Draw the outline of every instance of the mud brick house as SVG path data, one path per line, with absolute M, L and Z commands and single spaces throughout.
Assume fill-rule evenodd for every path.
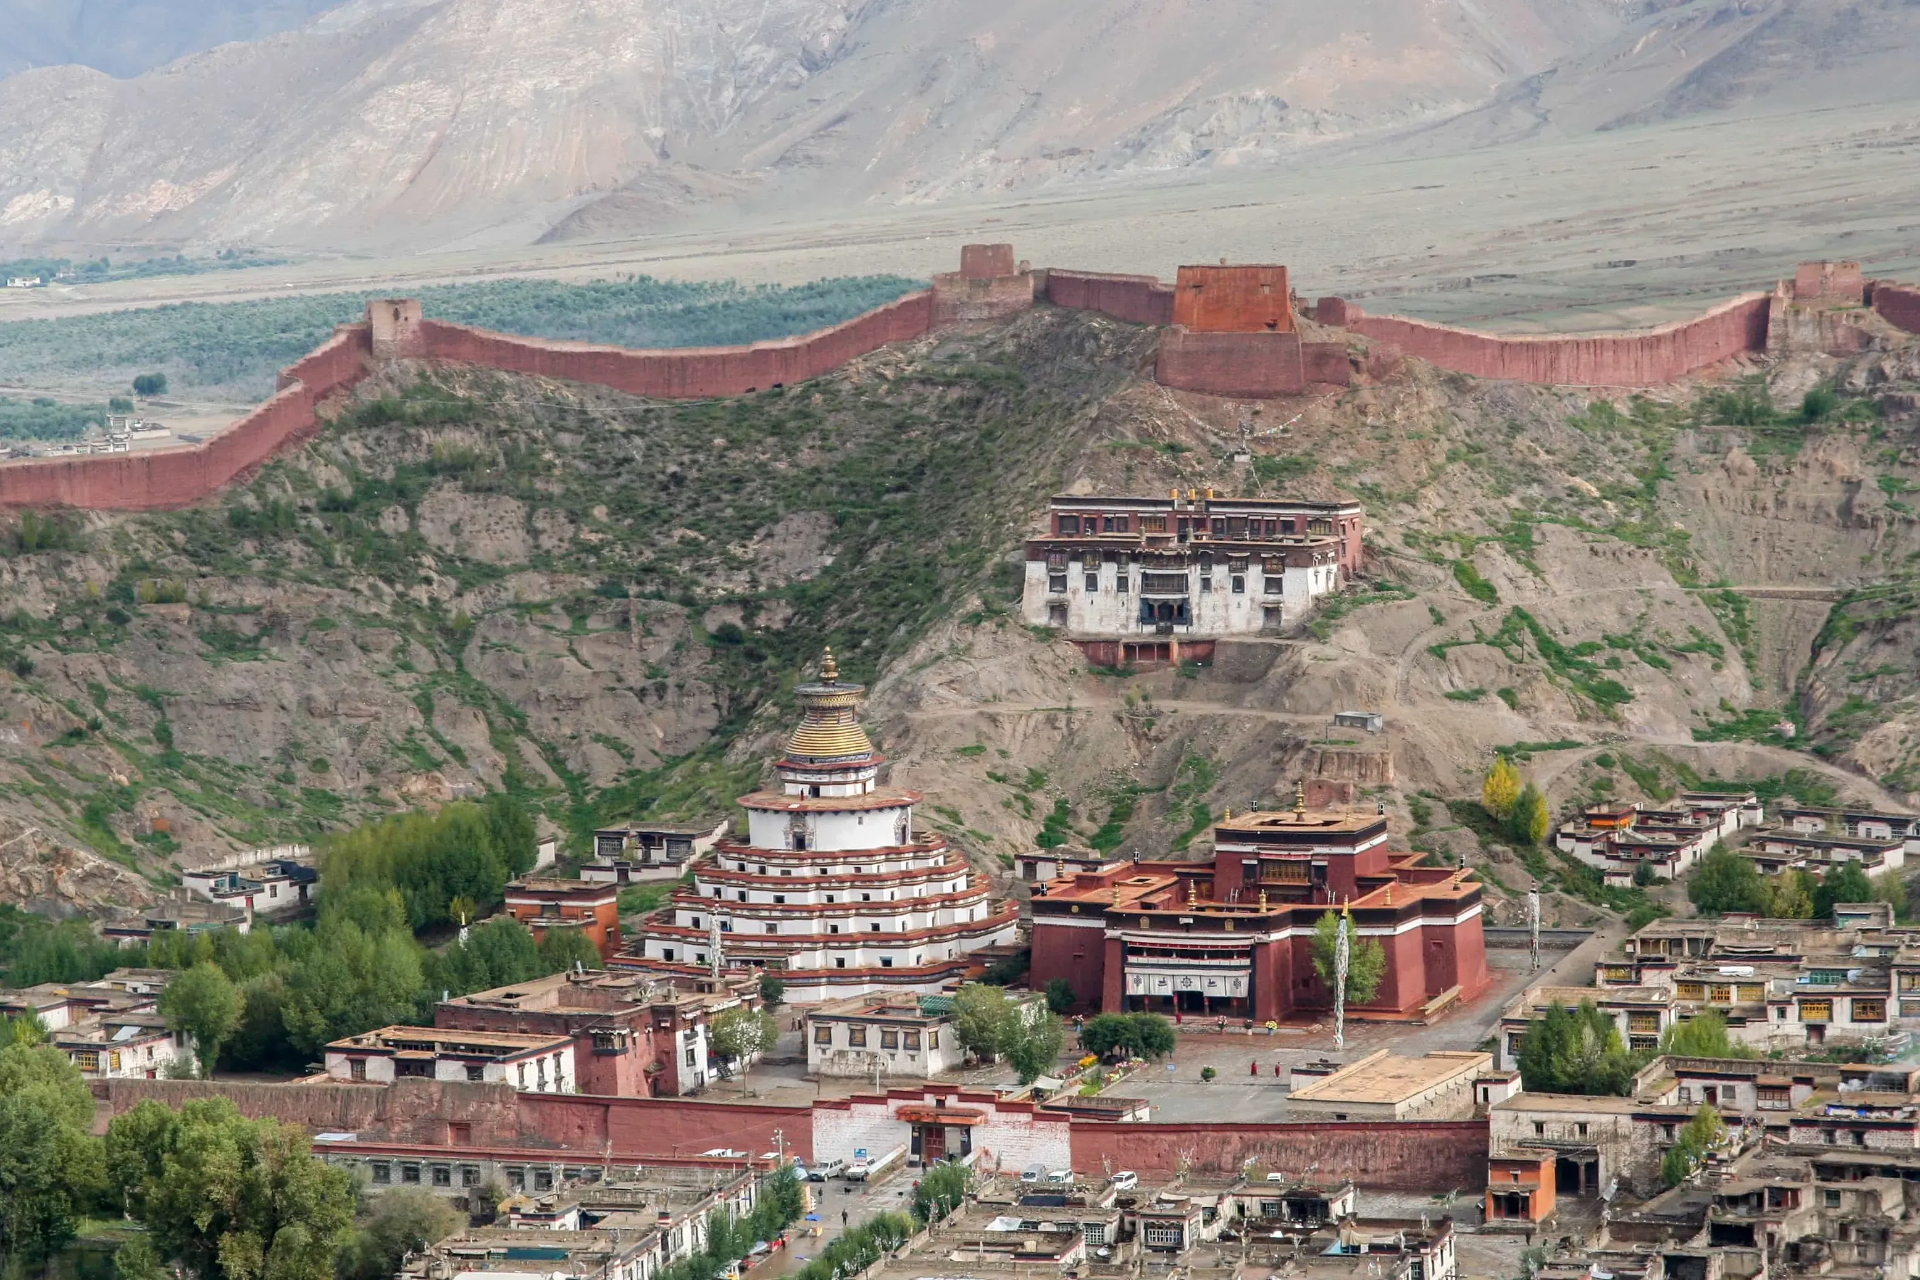
M 1306 809 L 1298 797 L 1295 810 L 1231 816 L 1214 828 L 1215 856 L 1211 863 L 1127 861 L 1034 886 L 1031 983 L 1038 988 L 1058 977 L 1072 986 L 1077 1007 L 1116 1012 L 1143 1010 L 1263 1021 L 1330 1009 L 1333 997 L 1311 965 L 1311 940 L 1316 921 L 1329 910 L 1346 911 L 1359 938 L 1379 941 L 1388 967 L 1374 1000 L 1354 1011 L 1410 1019 L 1479 994 L 1489 983 L 1482 930 L 1481 886 L 1457 871 L 1417 866 L 1422 854 L 1388 852 L 1386 819 L 1378 814 Z
M 1358 503 L 1219 497 L 1212 491 L 1174 491 L 1166 498 L 1061 495 L 1051 500 L 1045 533 L 1026 542 L 1022 614 L 1027 625 L 1059 628 L 1096 663 L 1114 665 L 1208 659 L 1214 639 L 1272 631 L 1306 617 L 1315 600 L 1339 589 L 1362 566 L 1362 509 Z
M 1601 870 L 1603 875 L 1631 877 L 1643 865 L 1657 879 L 1674 880 L 1695 865 L 1717 842 L 1763 822 L 1763 808 L 1754 793 L 1734 794 L 1683 792 L 1668 805 L 1610 804 L 1587 807 L 1578 821 L 1562 824 L 1553 835 L 1557 849 Z
M 884 785 L 884 762 L 856 716 L 864 688 L 840 680 L 832 654 L 827 652 L 819 680 L 794 690 L 803 714 L 774 769 L 779 786 L 740 798 L 748 817 L 747 837 L 725 837 L 692 864 L 693 885 L 676 891 L 665 910 L 647 920 L 637 941 L 609 963 L 643 973 L 697 976 L 730 965 L 779 972 L 789 1000 L 800 1004 L 881 991 L 935 993 L 970 970 L 971 953 L 1015 940 L 1018 907 L 993 899 L 989 883 L 938 835 L 914 828 L 913 811 L 920 794 Z
M 508 883 L 505 895 L 506 911 L 529 928 L 538 944 L 554 929 L 576 929 L 585 935 L 605 959 L 617 953 L 621 940 L 617 885 L 561 878 L 527 878 Z
M 727 828 L 724 819 L 716 819 L 694 823 L 631 823 L 595 831 L 595 859 L 580 868 L 581 880 L 618 885 L 679 878 L 690 859 L 708 851 Z
M 627 1097 L 671 1097 L 697 1091 L 717 1073 L 708 1035 L 713 1019 L 734 1008 L 761 1006 L 757 980 L 750 976 L 672 977 L 620 972 L 559 973 L 515 985 L 444 1000 L 435 1007 L 435 1026 L 440 1029 L 568 1036 L 572 1040 L 579 1088 L 586 1094 Z
M 576 1081 L 572 1040 L 563 1036 L 448 1030 L 408 1026 L 388 1026 L 332 1042 L 325 1047 L 325 1075 L 340 1081 L 386 1083 L 408 1076 L 442 1081 L 505 1082 L 521 1090 L 572 1094 Z

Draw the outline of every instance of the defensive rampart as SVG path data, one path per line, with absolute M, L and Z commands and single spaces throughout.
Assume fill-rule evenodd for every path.
M 1405 353 L 1447 369 L 1482 377 L 1552 385 L 1647 386 L 1672 382 L 1696 370 L 1746 352 L 1765 350 L 1771 294 L 1748 294 L 1716 306 L 1697 318 L 1642 331 L 1576 335 L 1509 336 L 1492 334 L 1392 316 L 1354 315 L 1358 309 L 1347 304 L 1348 328 L 1371 339 L 1391 343 Z
M 1920 334 L 1920 289 L 1876 281 L 1872 287 L 1872 305 L 1875 312 L 1890 324 L 1908 333 Z
M 1164 326 L 1172 323 L 1173 290 L 1154 276 L 1095 273 L 1052 269 L 1046 272 L 1045 298 L 1056 307 L 1098 312 L 1120 321 L 1149 326 Z
M 1415 1190 L 1449 1186 L 1476 1187 L 1486 1182 L 1489 1125 L 1482 1121 L 1403 1121 L 1386 1124 L 1357 1123 L 1189 1124 L 1075 1122 L 1071 1133 L 1074 1169 L 1130 1169 L 1146 1174 L 1169 1174 L 1184 1166 L 1198 1173 L 1239 1174 L 1249 1160 L 1257 1159 L 1269 1169 L 1295 1173 L 1317 1164 L 1316 1177 L 1336 1183 L 1348 1177 L 1364 1188 Z
M 632 395 L 668 399 L 734 396 L 818 377 L 886 344 L 921 337 L 931 328 L 932 292 L 922 290 L 841 324 L 796 337 L 738 347 L 644 350 L 524 338 L 430 320 L 419 323 L 416 339 L 403 345 L 399 355 L 470 363 L 518 373 L 604 385 Z

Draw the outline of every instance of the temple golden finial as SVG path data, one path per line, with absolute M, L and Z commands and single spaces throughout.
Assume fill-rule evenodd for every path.
M 825 647 L 821 675 L 823 683 L 833 683 L 837 681 L 838 673 L 837 664 L 830 646 Z
M 1268 891 L 1264 888 L 1259 891 L 1258 903 L 1259 909 L 1263 913 L 1268 910 L 1269 906 Z
M 1197 881 L 1190 879 L 1187 882 L 1188 896 L 1188 904 L 1190 907 L 1197 904 Z
M 1303 821 L 1305 812 L 1304 793 L 1304 780 L 1296 778 L 1294 816 L 1297 821 Z

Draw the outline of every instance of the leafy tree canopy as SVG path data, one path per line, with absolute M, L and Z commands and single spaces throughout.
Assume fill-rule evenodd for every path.
M 1345 999 L 1349 1006 L 1362 1005 L 1374 999 L 1385 976 L 1387 965 L 1384 949 L 1377 939 L 1360 937 L 1349 920 L 1349 961 Z M 1337 976 L 1337 944 L 1340 915 L 1328 910 L 1316 922 L 1311 948 L 1312 961 L 1317 974 L 1331 993 Z
M 1108 1013 L 1095 1016 L 1083 1024 L 1079 1038 L 1083 1051 L 1102 1057 L 1122 1057 L 1152 1060 L 1173 1054 L 1178 1042 L 1171 1024 L 1161 1015 L 1150 1013 L 1117 1014 Z
M 1763 912 L 1768 904 L 1767 888 L 1755 864 L 1744 856 L 1716 845 L 1701 861 L 1688 885 L 1689 899 L 1701 913 L 1716 915 L 1731 912 Z
M 1522 1037 L 1517 1054 L 1524 1088 L 1530 1092 L 1626 1096 L 1638 1063 L 1624 1045 L 1613 1017 L 1597 1008 L 1591 1001 L 1583 1001 L 1579 1007 L 1571 1010 L 1557 1003 L 1550 1005 L 1541 1018 L 1531 1021 Z

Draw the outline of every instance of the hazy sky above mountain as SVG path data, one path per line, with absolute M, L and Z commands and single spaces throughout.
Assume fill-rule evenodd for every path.
M 249 40 L 299 26 L 314 15 L 340 4 L 341 0 L 0 0 L 0 77 L 33 67 L 74 63 L 88 66 L 124 78 L 228 41 Z

